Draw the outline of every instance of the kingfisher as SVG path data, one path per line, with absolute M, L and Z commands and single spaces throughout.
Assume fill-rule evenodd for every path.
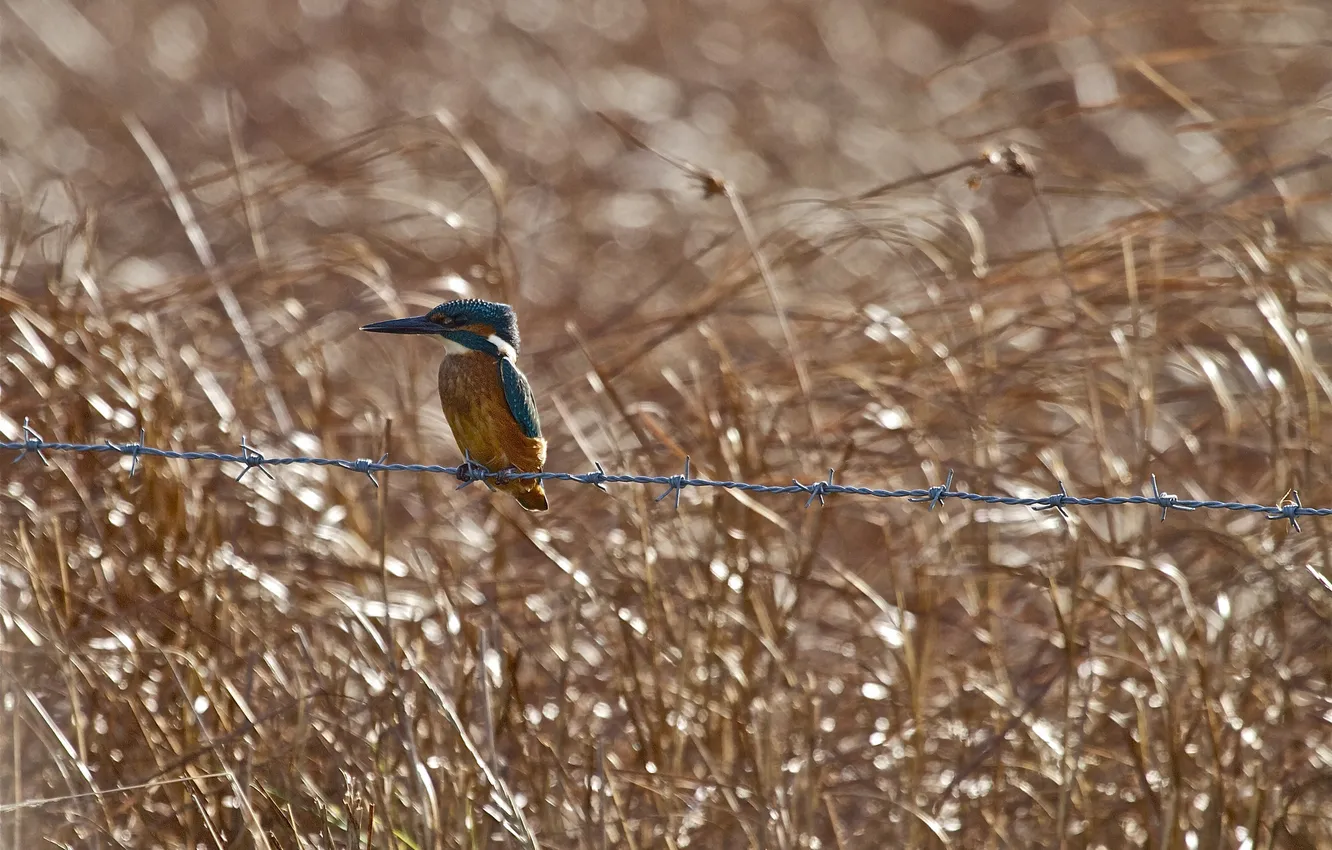
M 438 373 L 440 400 L 455 440 L 470 460 L 492 471 L 541 472 L 546 462 L 547 449 L 530 384 L 516 364 L 520 341 L 515 313 L 509 305 L 475 299 L 464 299 L 442 303 L 424 315 L 363 325 L 363 332 L 434 335 L 443 341 L 445 354 Z M 498 481 L 486 478 L 487 487 L 512 494 L 526 511 L 547 511 L 548 501 L 541 481 L 530 479 Z

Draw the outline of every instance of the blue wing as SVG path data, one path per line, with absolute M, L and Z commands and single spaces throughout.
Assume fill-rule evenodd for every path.
M 541 438 L 541 429 L 534 396 L 527 380 L 520 370 L 507 358 L 501 357 L 498 362 L 501 382 L 505 399 L 511 412 L 524 434 L 530 438 Z

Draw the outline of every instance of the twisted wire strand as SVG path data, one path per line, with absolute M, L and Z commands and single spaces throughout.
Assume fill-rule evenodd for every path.
M 387 462 L 387 455 L 375 460 L 369 458 L 347 459 L 302 456 L 266 457 L 242 438 L 240 453 L 205 451 L 177 451 L 144 445 L 142 430 L 136 443 L 83 444 L 47 441 L 24 422 L 24 440 L 0 442 L 0 450 L 17 451 L 14 464 L 31 454 L 47 464 L 46 453 L 108 453 L 132 458 L 130 474 L 136 473 L 141 457 L 240 464 L 243 468 L 236 477 L 238 481 L 255 468 L 272 479 L 271 466 L 308 465 L 339 468 L 364 475 L 378 488 L 375 472 L 408 472 L 451 475 L 460 481 L 460 488 L 481 480 L 507 481 L 522 480 L 558 481 L 589 485 L 605 490 L 607 484 L 632 484 L 666 487 L 656 501 L 672 497 L 677 508 L 682 490 L 690 488 L 715 488 L 762 494 L 806 494 L 806 508 L 817 499 L 822 506 L 829 495 L 848 495 L 926 503 L 929 511 L 951 499 L 980 504 L 1029 507 L 1039 511 L 1054 510 L 1068 518 L 1067 508 L 1081 506 L 1149 505 L 1160 508 L 1162 522 L 1170 511 L 1220 510 L 1261 513 L 1271 520 L 1288 520 L 1294 530 L 1299 531 L 1298 517 L 1332 515 L 1332 508 L 1305 507 L 1294 489 L 1276 505 L 1227 501 L 1183 499 L 1159 489 L 1155 475 L 1151 476 L 1152 495 L 1081 497 L 1069 495 L 1061 482 L 1057 493 L 1039 497 L 1001 496 L 952 489 L 953 475 L 951 469 L 944 483 L 927 488 L 903 489 L 882 489 L 834 483 L 835 470 L 829 469 L 827 479 L 807 484 L 795 479 L 786 486 L 692 476 L 688 457 L 682 473 L 673 475 L 640 475 L 607 473 L 598 462 L 594 470 L 586 473 L 491 471 L 467 459 L 459 466 Z

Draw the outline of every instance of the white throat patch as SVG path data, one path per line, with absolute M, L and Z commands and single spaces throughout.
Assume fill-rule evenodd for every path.
M 486 339 L 496 347 L 502 357 L 512 362 L 516 361 L 517 353 L 511 345 L 496 335 L 492 334 Z
M 441 336 L 445 349 L 446 356 L 459 355 L 471 352 L 473 350 L 446 337 Z
M 500 356 L 512 362 L 516 362 L 517 353 L 511 345 L 497 335 L 487 336 L 487 341 L 495 346 Z M 473 353 L 475 350 L 441 335 L 444 344 L 446 356 L 459 355 Z

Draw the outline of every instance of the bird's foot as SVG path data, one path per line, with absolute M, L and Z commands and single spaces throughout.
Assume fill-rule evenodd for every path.
M 523 473 L 515 466 L 511 465 L 495 472 L 495 482 L 498 484 L 505 484 L 515 480 L 513 476 Z
M 485 481 L 490 472 L 486 467 L 473 461 L 468 456 L 457 468 L 455 476 L 461 483 L 457 489 L 461 489 L 476 481 Z

